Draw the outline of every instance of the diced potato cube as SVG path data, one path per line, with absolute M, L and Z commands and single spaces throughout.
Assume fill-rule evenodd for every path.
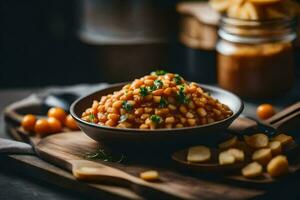
M 267 171 L 272 177 L 276 177 L 281 176 L 287 173 L 288 173 L 289 168 L 288 170 L 289 165 L 286 156 L 280 155 L 278 155 L 271 160 L 267 166 Z
M 253 162 L 245 166 L 242 170 L 242 175 L 247 178 L 254 178 L 262 175 L 263 171 L 263 168 L 261 164 L 260 166 L 260 164 L 256 162 Z
M 143 172 L 140 174 L 140 178 L 146 181 L 155 181 L 159 180 L 159 174 L 158 172 L 154 170 L 150 170 L 150 171 Z
M 235 160 L 240 161 L 244 161 L 245 155 L 244 157 L 244 152 L 242 150 L 234 148 L 229 148 L 231 149 L 227 150 L 227 152 L 235 157 Z
M 234 147 L 236 147 L 238 143 L 238 138 L 235 136 L 230 139 L 223 142 L 218 145 L 220 149 L 225 149 L 223 150 L 228 149 Z
M 271 150 L 272 156 L 275 156 L 281 154 L 282 150 L 281 143 L 278 141 L 272 141 L 269 143 L 269 147 Z
M 219 164 L 222 165 L 233 164 L 235 161 L 235 157 L 231 154 L 227 152 L 229 151 L 223 151 L 225 152 L 221 152 L 219 155 Z
M 211 157 L 211 153 L 209 148 L 205 146 L 201 145 L 197 145 L 199 146 L 190 147 L 188 151 L 187 157 L 187 161 L 192 162 L 201 162 L 208 161 Z
M 284 134 L 280 134 L 271 139 L 274 141 L 279 141 L 282 145 L 283 146 L 290 144 L 293 142 L 294 142 L 293 136 L 292 138 L 291 136 Z
M 271 149 L 269 148 L 265 148 L 257 150 L 252 154 L 252 160 L 253 160 L 259 163 L 264 166 L 268 164 L 268 163 L 272 158 Z
M 256 149 L 263 148 L 268 146 L 269 139 L 268 138 L 265 134 L 261 133 L 257 133 L 259 134 L 255 134 L 250 136 L 245 135 L 244 138 L 244 139 L 246 143 L 247 144 L 251 147 Z

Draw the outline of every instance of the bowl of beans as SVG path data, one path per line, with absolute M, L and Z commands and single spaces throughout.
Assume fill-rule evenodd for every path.
M 107 88 L 93 93 L 83 97 L 77 100 L 72 104 L 70 112 L 82 130 L 91 138 L 105 145 L 121 147 L 126 146 L 134 149 L 140 146 L 144 147 L 149 145 L 153 147 L 152 149 L 170 146 L 176 146 L 189 145 L 194 142 L 205 141 L 206 138 L 217 137 L 218 133 L 222 133 L 243 110 L 243 104 L 239 97 L 227 91 L 211 86 L 186 81 L 181 75 L 166 72 L 161 69 L 150 74 L 135 80 L 129 83 L 122 83 L 111 85 Z

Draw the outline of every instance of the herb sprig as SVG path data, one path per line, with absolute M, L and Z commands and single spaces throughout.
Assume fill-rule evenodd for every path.
M 129 112 L 133 109 L 133 105 L 131 104 L 127 101 L 123 101 L 122 106 L 122 108 Z
M 150 74 L 159 75 L 164 75 L 168 72 L 164 70 L 157 70 L 153 72 Z
M 95 152 L 87 153 L 85 156 L 86 159 L 95 160 L 101 160 L 107 162 L 115 162 L 119 163 L 123 162 L 126 158 L 123 154 L 119 155 L 113 155 L 106 153 L 104 149 L 98 148 Z
M 166 107 L 168 103 L 166 99 L 162 97 L 161 98 L 159 104 L 160 109 L 161 108 L 165 108 Z
M 177 93 L 177 101 L 182 104 L 188 104 L 190 101 L 191 100 L 187 97 L 186 96 L 184 92 L 184 86 L 182 85 L 180 86 L 179 87 L 179 91 Z
M 162 120 L 160 116 L 156 115 L 151 115 L 150 120 L 153 122 L 158 124 L 162 122 Z
M 144 97 L 148 95 L 148 89 L 145 87 L 141 87 L 140 89 L 140 93 L 142 97 Z

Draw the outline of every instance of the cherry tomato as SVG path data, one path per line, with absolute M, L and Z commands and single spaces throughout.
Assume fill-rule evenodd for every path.
M 39 119 L 38 121 L 37 119 L 34 129 L 36 133 L 42 135 L 50 133 L 51 131 L 49 123 L 47 119 Z
M 66 118 L 66 114 L 67 115 L 65 111 L 61 108 L 57 107 L 53 107 L 54 108 L 50 108 L 48 111 L 48 117 L 53 117 L 60 121 L 63 124 Z
M 56 133 L 61 132 L 62 128 L 62 125 L 60 121 L 53 117 L 49 117 L 47 120 L 49 124 L 51 133 Z
M 78 127 L 76 122 L 74 118 L 69 114 L 67 117 L 65 122 L 65 126 L 73 130 L 79 130 L 79 127 Z
M 276 112 L 274 108 L 271 104 L 261 104 L 257 109 L 257 115 L 260 119 L 265 120 L 269 118 L 275 114 Z
M 34 127 L 36 122 L 36 118 L 35 116 L 31 114 L 28 114 L 24 116 L 22 120 L 21 125 L 24 129 L 25 130 L 30 132 L 34 131 Z

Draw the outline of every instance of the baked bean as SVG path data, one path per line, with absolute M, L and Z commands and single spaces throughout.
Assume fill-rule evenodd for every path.
M 150 86 L 154 84 L 154 81 L 150 79 L 151 80 L 145 80 L 144 82 L 146 86 Z
M 191 112 L 187 112 L 186 115 L 186 117 L 190 119 L 190 118 L 194 118 L 194 116 Z
M 184 114 L 188 113 L 187 112 L 187 108 L 183 105 L 182 104 L 179 108 L 180 112 Z
M 172 88 L 166 88 L 163 93 L 165 96 L 170 96 L 171 95 L 173 91 Z
M 159 89 L 154 91 L 151 93 L 155 96 L 159 96 L 163 95 L 164 91 L 164 89 Z
M 107 118 L 114 121 L 118 121 L 120 117 L 120 115 L 112 113 L 113 114 L 108 114 Z
M 187 123 L 191 126 L 195 126 L 196 124 L 196 120 L 194 119 L 187 119 Z
M 148 129 L 150 127 L 146 124 L 141 124 L 139 128 L 142 129 Z
M 170 104 L 168 106 L 169 109 L 174 111 L 175 110 L 178 108 L 174 105 Z
M 161 99 L 161 96 L 153 96 L 153 101 L 156 103 L 160 103 Z
M 207 113 L 205 109 L 201 107 L 197 109 L 197 113 L 198 113 L 200 117 L 203 117 L 207 115 Z
M 113 103 L 112 106 L 113 107 L 116 109 L 120 109 L 122 105 L 123 102 L 121 101 L 117 101 Z
M 172 123 L 170 124 L 175 123 L 175 119 L 172 115 L 172 117 L 168 117 L 165 119 L 165 123 Z
M 144 108 L 139 108 L 135 110 L 134 114 L 138 116 L 141 116 L 144 112 Z
M 159 71 L 135 80 L 130 84 L 123 86 L 121 90 L 101 97 L 100 101 L 96 100 L 92 103 L 91 107 L 86 109 L 82 114 L 82 119 L 90 122 L 112 127 L 127 128 L 154 129 L 157 128 L 181 128 L 187 126 L 193 126 L 211 123 L 224 119 L 232 115 L 230 108 L 212 97 L 195 83 L 189 83 L 177 75 L 170 73 L 166 73 Z M 126 115 L 126 120 L 119 121 L 121 115 Z M 154 119 L 152 115 L 157 115 Z

